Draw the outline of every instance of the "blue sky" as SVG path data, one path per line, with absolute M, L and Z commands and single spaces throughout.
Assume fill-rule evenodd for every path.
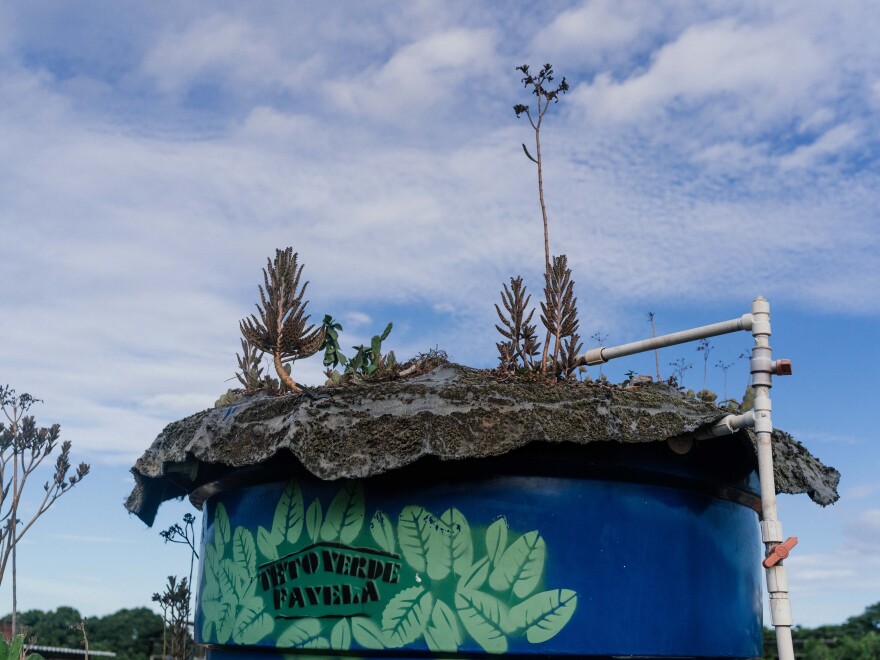
M 34 411 L 42 423 L 56 422 L 94 473 L 27 535 L 19 559 L 21 608 L 73 605 L 89 615 L 146 604 L 168 574 L 185 572 L 186 553 L 163 545 L 157 533 L 188 509 L 182 504 L 166 505 L 152 531 L 124 512 L 121 502 L 133 483 L 126 470 L 166 423 L 212 405 L 234 373 L 239 319 L 252 312 L 261 268 L 274 249 L 292 244 L 306 268 L 313 319 L 329 313 L 343 321 L 343 346 L 360 343 L 394 321 L 387 345 L 403 358 L 439 345 L 460 363 L 495 366 L 494 306 L 501 284 L 517 273 L 537 293 L 543 266 L 542 232 L 534 169 L 520 149 L 533 135 L 511 106 L 530 102 L 514 67 L 550 61 L 572 89 L 548 115 L 542 135 L 552 251 L 567 254 L 574 273 L 583 336 L 601 332 L 616 344 L 647 336 L 646 312 L 653 310 L 660 333 L 741 316 L 758 293 L 771 300 L 776 355 L 794 360 L 795 376 L 776 382 L 773 419 L 843 473 L 841 502 L 823 511 L 803 496 L 780 499 L 784 530 L 802 541 L 788 563 L 795 620 L 806 625 L 840 621 L 880 599 L 880 458 L 873 416 L 880 331 L 880 176 L 877 122 L 880 116 L 880 7 L 873 2 L 638 2 L 478 3 L 426 2 L 316 3 L 7 3 L 0 6 L 0 347 L 0 381 L 46 400 Z M 716 391 L 724 387 L 717 361 L 731 362 L 751 344 L 746 334 L 715 340 L 707 378 Z M 685 384 L 702 385 L 702 356 L 691 346 L 663 351 L 661 367 L 681 357 L 694 364 Z M 604 371 L 615 379 L 631 368 L 652 374 L 653 357 L 608 364 Z M 729 371 L 729 394 L 740 396 L 747 374 L 742 360 Z M 305 382 L 322 382 L 319 358 L 295 365 Z M 0 600 L 9 603 L 7 579 Z

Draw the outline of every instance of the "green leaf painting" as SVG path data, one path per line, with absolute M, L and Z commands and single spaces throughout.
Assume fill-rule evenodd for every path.
M 525 629 L 527 640 L 531 643 L 540 643 L 548 640 L 554 636 L 567 624 L 574 612 L 577 604 L 577 594 L 573 591 L 566 589 L 556 589 L 535 594 L 510 610 L 510 622 L 516 629 Z
M 213 620 L 216 622 L 216 639 L 218 643 L 224 644 L 229 640 L 232 635 L 235 621 L 236 608 L 234 604 L 226 601 L 219 601 L 217 609 L 217 613 Z
M 276 536 L 260 525 L 257 531 L 257 547 L 261 555 L 266 559 L 270 561 L 278 560 L 279 555 L 277 547 L 284 538 L 281 536 Z
M 309 507 L 306 513 L 306 526 L 308 534 L 312 541 L 316 543 L 319 539 L 319 536 L 322 525 L 322 510 L 320 502 L 318 498 L 315 498 Z
M 424 632 L 424 637 L 429 649 L 435 652 L 455 652 L 462 643 L 463 639 L 456 615 L 451 608 L 441 600 L 437 600 L 432 611 L 431 618 Z
M 486 529 L 486 544 L 489 560 L 493 566 L 498 563 L 507 546 L 508 528 L 507 521 L 502 515 Z
M 330 648 L 337 650 L 346 650 L 350 649 L 352 638 L 351 628 L 348 619 L 342 618 L 332 628 L 330 636 Z
M 274 627 L 274 622 L 271 616 L 264 611 L 264 604 L 262 599 L 257 596 L 244 602 L 240 608 L 233 627 L 233 636 L 238 643 L 250 645 L 255 644 L 271 632 Z
M 414 641 L 420 637 L 426 626 L 432 611 L 433 599 L 432 595 L 420 586 L 405 589 L 392 598 L 382 615 L 382 630 L 386 640 L 391 647 L 398 648 Z
M 232 559 L 226 557 L 219 562 L 218 581 L 221 599 L 229 599 L 234 597 L 237 601 L 236 591 L 236 587 L 240 581 L 239 568 Z
M 386 648 L 385 640 L 382 631 L 376 623 L 372 619 L 358 617 L 352 619 L 351 623 L 352 629 L 352 635 L 355 641 L 363 648 L 373 650 L 382 650 Z
M 426 573 L 428 549 L 430 541 L 432 526 L 435 517 L 420 506 L 406 506 L 400 514 L 398 524 L 398 538 L 403 556 L 409 565 L 418 573 Z
M 386 552 L 390 553 L 394 553 L 396 547 L 392 523 L 384 512 L 377 510 L 373 516 L 370 525 L 371 535 L 379 547 Z
M 322 621 L 315 618 L 303 618 L 288 623 L 276 640 L 276 646 L 280 648 L 329 648 L 329 641 L 321 637 L 322 627 Z
M 203 563 L 205 577 L 203 589 L 201 593 L 201 599 L 210 600 L 220 597 L 221 592 L 219 582 L 219 560 L 217 552 L 213 544 L 205 544 Z
M 304 508 L 302 491 L 299 485 L 295 480 L 291 480 L 286 486 L 276 507 L 272 525 L 272 537 L 277 546 L 283 539 L 292 544 L 296 544 L 300 537 L 304 521 Z
M 346 483 L 329 505 L 321 530 L 321 539 L 325 541 L 337 541 L 346 544 L 352 543 L 362 529 L 365 515 L 365 507 L 363 487 L 359 481 L 351 481 Z
M 546 545 L 538 531 L 532 531 L 523 535 L 506 549 L 497 563 L 489 578 L 489 584 L 495 591 L 504 591 L 512 589 L 516 597 L 523 598 L 532 593 L 537 586 L 543 572 L 546 554 Z
M 216 509 L 214 519 L 214 545 L 218 554 L 222 555 L 225 547 L 230 541 L 231 537 L 230 522 L 225 508 L 222 503 L 218 503 Z
M 438 517 L 420 505 L 404 506 L 395 519 L 379 509 L 368 515 L 362 483 L 347 481 L 328 503 L 315 497 L 306 509 L 301 485 L 293 479 L 283 489 L 270 524 L 232 527 L 224 504 L 214 506 L 213 536 L 204 543 L 201 594 L 201 637 L 207 643 L 251 646 L 269 643 L 280 649 L 310 649 L 357 654 L 358 649 L 374 651 L 404 647 L 438 654 L 467 653 L 478 647 L 491 654 L 521 651 L 523 644 L 541 644 L 553 638 L 572 620 L 579 596 L 571 589 L 544 589 L 547 550 L 545 540 L 537 529 L 522 534 L 511 530 L 505 516 L 496 517 L 487 527 L 471 526 L 461 510 L 450 506 Z
M 251 532 L 242 526 L 237 526 L 233 538 L 233 557 L 235 562 L 245 571 L 247 576 L 254 576 L 256 567 L 256 557 L 255 544 Z
M 470 528 L 465 518 L 458 509 L 452 508 L 444 512 L 440 517 L 430 528 L 427 559 L 427 570 L 429 577 L 433 580 L 440 580 L 444 578 L 452 571 L 457 575 L 462 575 L 471 566 L 473 558 L 473 545 Z
M 511 630 L 507 606 L 494 596 L 478 591 L 457 591 L 455 598 L 456 609 L 465 628 L 472 638 L 488 653 L 506 653 L 508 646 L 508 640 L 506 634 Z
M 478 561 L 466 570 L 458 582 L 458 590 L 463 591 L 472 591 L 479 590 L 484 584 L 488 576 L 489 570 L 489 557 L 485 557 Z

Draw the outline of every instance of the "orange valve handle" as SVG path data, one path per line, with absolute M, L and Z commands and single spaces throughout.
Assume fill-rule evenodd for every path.
M 788 557 L 792 548 L 798 543 L 798 537 L 789 537 L 784 543 L 774 546 L 761 564 L 766 568 L 770 568 Z

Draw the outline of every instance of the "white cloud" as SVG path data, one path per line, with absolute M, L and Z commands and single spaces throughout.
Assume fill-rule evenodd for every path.
M 815 165 L 824 158 L 837 156 L 854 146 L 859 135 L 858 129 L 853 124 L 841 124 L 830 129 L 810 144 L 800 146 L 780 159 L 780 167 L 785 170 L 810 167 Z
M 853 487 L 844 492 L 843 497 L 848 500 L 857 500 L 866 499 L 880 492 L 880 483 L 874 483 L 870 484 L 861 484 Z
M 154 79 L 159 90 L 169 94 L 180 94 L 205 77 L 224 85 L 235 83 L 240 90 L 273 85 L 284 87 L 294 87 L 309 78 L 304 72 L 315 69 L 319 61 L 317 56 L 303 61 L 291 62 L 286 60 L 275 41 L 273 32 L 267 39 L 266 27 L 253 25 L 246 17 L 227 13 L 216 13 L 211 16 L 192 22 L 182 29 L 167 32 L 144 57 L 141 71 L 143 75 Z
M 531 50 L 537 53 L 547 53 L 546 58 L 562 57 L 568 60 L 584 57 L 592 59 L 608 53 L 630 52 L 637 38 L 651 26 L 657 26 L 663 16 L 661 8 L 653 4 L 622 2 L 614 2 L 610 0 L 595 0 L 561 12 L 534 37 Z
M 827 65 L 820 51 L 808 36 L 785 24 L 756 27 L 725 19 L 690 27 L 675 40 L 656 51 L 647 69 L 618 82 L 607 74 L 600 74 L 591 85 L 581 85 L 575 91 L 576 97 L 586 110 L 606 120 L 632 121 L 663 113 L 675 104 L 686 108 L 711 101 L 713 112 L 724 114 L 733 110 L 740 119 L 775 116 L 792 111 L 828 74 Z
M 429 111 L 435 104 L 461 105 L 462 112 L 467 112 L 469 105 L 478 101 L 461 96 L 462 85 L 498 69 L 495 47 L 496 35 L 492 30 L 458 28 L 436 33 L 400 48 L 381 67 L 368 67 L 357 76 L 328 81 L 324 89 L 333 104 L 345 112 L 387 122 L 411 121 L 413 117 Z

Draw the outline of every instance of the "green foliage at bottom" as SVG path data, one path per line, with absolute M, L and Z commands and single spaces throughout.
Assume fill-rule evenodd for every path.
M 796 625 L 791 631 L 797 658 L 805 660 L 880 660 L 880 601 L 866 608 L 862 614 L 850 618 L 842 624 L 821 626 L 816 628 L 805 628 Z M 771 629 L 764 629 L 764 658 L 769 660 L 778 658 L 775 635 L 775 631 Z
M 31 660 L 43 660 L 43 657 L 38 654 L 23 654 L 23 649 L 25 649 L 25 640 L 23 635 L 17 635 L 8 643 L 0 638 L 0 660 L 20 660 L 24 658 Z
M 29 610 L 18 614 L 18 625 L 21 630 L 26 631 L 27 639 L 37 645 L 79 649 L 83 648 L 82 633 L 70 627 L 85 621 L 90 649 L 117 652 L 117 658 L 128 660 L 149 660 L 157 641 L 160 650 L 163 628 L 162 617 L 146 607 L 120 610 L 104 617 L 82 617 L 79 611 L 71 607 L 62 606 L 53 611 Z M 39 656 L 32 655 L 27 657 L 38 660 Z M 0 660 L 7 658 L 0 651 Z M 7 621 L 12 617 L 8 615 L 2 618 Z

